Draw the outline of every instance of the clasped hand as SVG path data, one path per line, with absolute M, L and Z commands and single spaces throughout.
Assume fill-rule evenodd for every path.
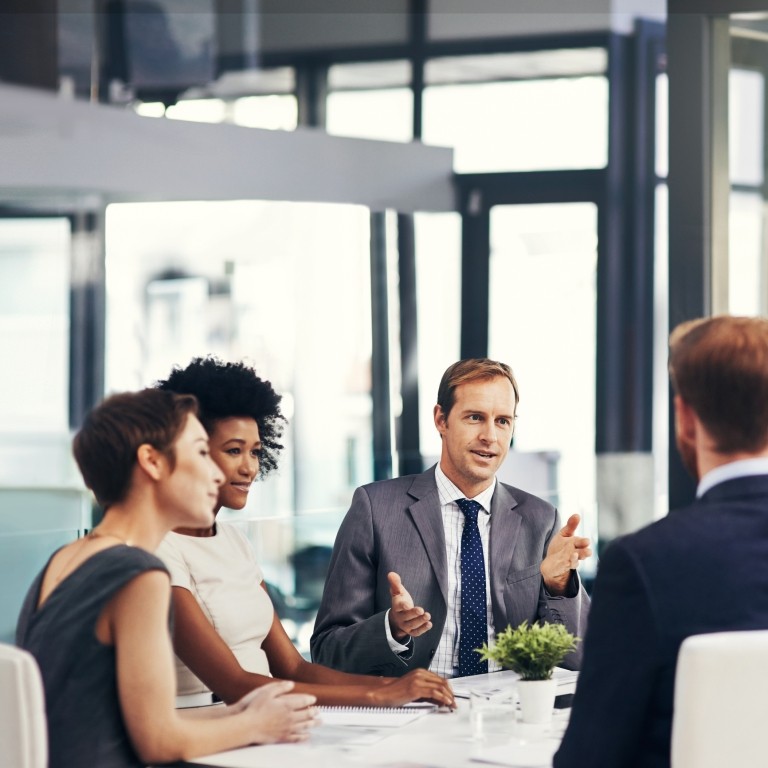
M 316 696 L 291 692 L 294 687 L 293 681 L 280 681 L 259 687 L 245 695 L 236 703 L 227 708 L 228 713 L 248 716 L 252 721 L 251 737 L 253 743 L 264 744 L 279 742 L 298 742 L 306 740 L 309 735 L 309 729 L 318 724 L 315 707 Z
M 570 516 L 564 527 L 552 538 L 548 547 L 546 556 L 543 560 L 540 568 L 546 588 L 550 594 L 556 596 L 563 595 L 566 591 L 572 570 L 576 569 L 580 561 L 592 555 L 589 538 L 574 536 L 580 521 L 580 516 L 575 514 Z

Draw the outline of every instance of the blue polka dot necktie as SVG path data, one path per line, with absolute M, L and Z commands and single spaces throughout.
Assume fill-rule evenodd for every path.
M 482 661 L 475 649 L 481 647 L 487 640 L 486 582 L 482 542 L 477 521 L 478 512 L 483 508 L 477 501 L 459 498 L 456 503 L 464 514 L 465 522 L 461 538 L 461 598 L 459 642 L 459 676 L 465 676 L 488 672 L 488 661 Z

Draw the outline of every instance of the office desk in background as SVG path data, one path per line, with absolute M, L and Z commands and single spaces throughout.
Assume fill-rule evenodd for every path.
M 564 732 L 570 710 L 556 710 L 550 727 L 545 731 L 541 727 L 525 726 L 518 722 L 512 726 L 509 741 L 476 742 L 472 739 L 468 700 L 460 698 L 455 712 L 432 712 L 405 726 L 371 731 L 360 728 L 339 728 L 322 725 L 314 729 L 309 741 L 301 744 L 256 746 L 220 753 L 178 765 L 193 766 L 215 766 L 222 768 L 348 768 L 352 766 L 377 766 L 381 768 L 480 768 L 490 763 L 477 760 L 493 758 L 500 754 L 519 761 L 507 765 L 551 767 L 551 758 Z M 543 753 L 547 756 L 542 761 L 535 759 Z

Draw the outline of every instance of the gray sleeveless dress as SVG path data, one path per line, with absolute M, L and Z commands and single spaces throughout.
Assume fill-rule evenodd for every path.
M 17 627 L 16 644 L 32 653 L 41 670 L 45 693 L 49 744 L 49 768 L 136 768 L 143 765 L 131 743 L 123 721 L 118 699 L 114 647 L 101 644 L 95 636 L 96 622 L 104 607 L 126 584 L 141 573 L 151 570 L 167 571 L 161 560 L 143 549 L 120 545 L 100 551 L 92 556 L 58 585 L 40 608 L 36 609 L 45 568 L 35 579 L 23 603 Z

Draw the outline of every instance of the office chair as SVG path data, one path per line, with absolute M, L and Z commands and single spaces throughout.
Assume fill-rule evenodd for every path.
M 768 630 L 715 633 L 691 636 L 681 646 L 676 668 L 671 757 L 671 768 L 722 768 L 729 765 L 744 766 L 765 764 L 765 732 L 768 716 Z
M 0 744 L 2 748 L 2 764 L 16 768 L 46 768 L 48 760 L 47 730 L 42 679 L 36 661 L 31 654 L 14 646 L 0 643 Z

